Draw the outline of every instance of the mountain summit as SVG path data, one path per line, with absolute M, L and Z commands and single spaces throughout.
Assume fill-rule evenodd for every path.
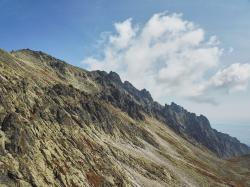
M 246 186 L 250 186 L 248 174 L 250 171 L 247 156 L 240 156 L 250 153 L 250 148 L 236 139 L 211 128 L 209 121 L 205 116 L 191 113 L 175 103 L 163 106 L 153 100 L 148 90 L 137 90 L 129 81 L 122 82 L 118 74 L 114 72 L 94 71 L 90 72 L 73 66 L 42 52 L 24 49 L 8 53 L 0 49 L 0 155 L 0 164 L 1 168 L 0 179 L 0 186 L 115 186 Z

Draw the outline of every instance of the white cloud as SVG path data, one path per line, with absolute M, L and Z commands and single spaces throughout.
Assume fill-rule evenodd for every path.
M 154 98 L 158 100 L 167 96 L 171 95 L 188 98 L 201 102 L 205 102 L 216 103 L 207 94 L 210 89 L 222 89 L 231 91 L 241 90 L 246 88 L 249 77 L 245 74 L 249 74 L 249 64 L 235 64 L 225 69 L 218 72 L 210 78 L 207 76 L 218 67 L 223 50 L 219 46 L 220 42 L 215 35 L 208 38 L 205 37 L 205 32 L 203 29 L 191 22 L 183 19 L 181 14 L 173 14 L 169 15 L 165 13 L 154 14 L 143 26 L 134 26 L 131 18 L 115 24 L 116 34 L 109 34 L 107 39 L 103 45 L 102 58 L 90 57 L 83 60 L 83 64 L 88 66 L 89 70 L 95 70 L 99 69 L 107 71 L 114 71 L 120 74 L 122 79 L 130 81 L 137 87 L 141 89 L 146 88 L 151 92 Z
M 136 33 L 135 29 L 132 28 L 132 22 L 131 24 L 132 19 L 130 18 L 123 22 L 119 23 L 115 23 L 115 28 L 118 34 L 119 35 L 113 36 L 111 35 L 109 39 L 109 43 L 113 46 L 113 48 L 118 50 L 121 49 L 126 48 L 129 44 Z
M 214 90 L 219 90 L 227 92 L 232 92 L 244 90 L 247 88 L 248 83 L 250 80 L 250 64 L 242 64 L 236 63 L 229 66 L 229 67 L 222 70 L 220 70 L 213 76 L 205 87 L 205 90 L 209 90 L 207 89 Z

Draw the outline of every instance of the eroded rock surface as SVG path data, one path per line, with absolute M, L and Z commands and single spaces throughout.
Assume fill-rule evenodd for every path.
M 162 106 L 153 100 L 148 90 L 137 90 L 133 85 L 126 81 L 122 82 L 118 74 L 114 72 L 107 73 L 102 71 L 89 72 L 75 67 L 42 52 L 25 49 L 10 53 L 0 50 L 0 186 L 35 186 L 39 187 L 54 186 L 78 187 L 119 186 L 206 186 L 246 186 L 250 184 L 248 179 L 249 167 L 246 163 L 248 159 L 237 158 L 237 162 L 233 160 L 223 160 L 217 157 L 231 157 L 249 152 L 249 148 L 234 138 L 218 132 L 211 128 L 208 120 L 203 116 L 197 116 L 174 104 Z

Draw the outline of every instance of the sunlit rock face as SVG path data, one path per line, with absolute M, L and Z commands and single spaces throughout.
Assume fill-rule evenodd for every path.
M 95 186 L 198 186 L 250 186 L 246 176 L 250 169 L 247 157 L 234 157 L 249 153 L 249 148 L 236 139 L 212 129 L 206 117 L 190 113 L 175 103 L 163 106 L 154 101 L 147 90 L 138 90 L 129 82 L 122 82 L 118 74 L 114 72 L 107 73 L 102 71 L 91 72 L 72 66 L 45 53 L 25 49 L 10 53 L 0 50 L 0 173 L 0 186 Z M 224 160 L 220 158 L 231 158 L 231 160 Z

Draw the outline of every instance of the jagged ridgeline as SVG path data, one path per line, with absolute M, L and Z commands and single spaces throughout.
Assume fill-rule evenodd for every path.
M 218 132 L 211 128 L 208 119 L 204 116 L 191 113 L 175 103 L 163 106 L 153 100 L 148 90 L 137 90 L 129 81 L 122 82 L 118 74 L 114 72 L 94 71 L 90 72 L 73 66 L 42 52 L 25 49 L 8 53 L 0 49 L 0 181 L 0 186 L 85 186 L 89 187 L 108 186 L 207 186 L 250 186 L 249 174 L 250 170 L 249 156 L 250 148 L 229 135 Z

